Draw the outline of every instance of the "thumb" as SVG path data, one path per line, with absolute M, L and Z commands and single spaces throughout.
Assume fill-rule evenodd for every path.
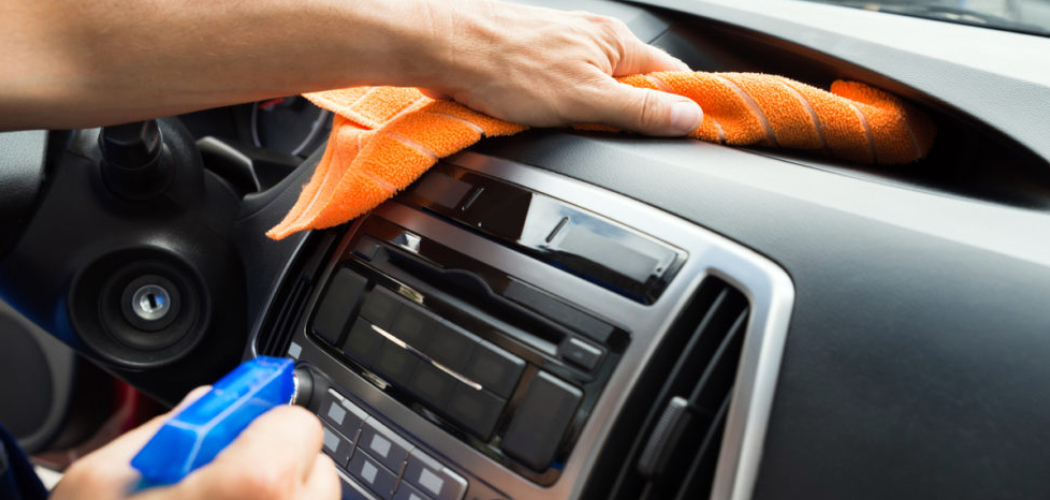
M 593 111 L 596 115 L 594 121 L 600 123 L 653 136 L 684 136 L 696 130 L 700 125 L 703 115 L 701 108 L 696 102 L 688 98 L 654 90 L 638 88 L 614 81 L 605 92 L 606 96 L 600 103 L 596 103 Z

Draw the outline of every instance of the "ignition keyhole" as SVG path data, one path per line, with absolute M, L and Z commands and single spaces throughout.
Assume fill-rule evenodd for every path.
M 170 295 L 168 290 L 162 286 L 155 284 L 147 284 L 136 290 L 132 297 L 132 311 L 140 318 L 147 321 L 155 321 L 164 318 L 170 310 Z

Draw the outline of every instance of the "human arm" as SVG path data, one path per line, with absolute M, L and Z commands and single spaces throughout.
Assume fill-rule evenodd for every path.
M 62 0 L 5 0 L 0 7 L 0 118 L 0 130 L 20 128 L 72 128 L 112 124 L 304 92 L 362 85 L 424 86 L 433 95 L 446 95 L 493 116 L 529 125 L 550 126 L 584 122 L 606 124 L 657 135 L 683 135 L 700 121 L 700 109 L 687 99 L 618 84 L 610 76 L 665 70 L 686 70 L 684 64 L 635 38 L 622 23 L 604 17 L 509 4 L 491 0 L 232 0 L 224 2 L 201 0 L 151 0 L 70 2 Z

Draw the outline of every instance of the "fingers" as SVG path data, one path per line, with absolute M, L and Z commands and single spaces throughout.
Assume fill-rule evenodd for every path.
M 335 463 L 329 456 L 322 454 L 318 454 L 313 465 L 309 476 L 306 480 L 303 487 L 303 493 L 299 496 L 304 499 L 333 500 L 340 498 L 341 494 L 341 487 L 340 480 L 335 471 Z
M 140 479 L 139 473 L 130 466 L 131 460 L 154 435 L 167 420 L 210 390 L 210 385 L 192 390 L 176 408 L 166 414 L 155 417 L 145 424 L 126 433 L 105 446 L 77 460 L 67 471 L 51 498 L 58 499 L 100 498 L 123 498 Z M 149 495 L 162 497 L 167 488 L 155 488 Z
M 605 124 L 653 136 L 680 136 L 689 134 L 699 127 L 703 116 L 702 111 L 697 103 L 688 98 L 653 90 L 636 88 L 610 80 L 611 84 L 605 88 L 588 103 L 594 118 L 587 121 Z
M 619 57 L 613 58 L 616 62 L 612 70 L 612 76 L 622 76 L 663 71 L 687 71 L 691 70 L 685 63 L 658 48 L 643 42 L 632 33 L 625 23 L 619 20 L 602 16 L 585 15 L 589 20 L 602 28 L 599 38 L 603 38 L 612 46 L 618 48 Z
M 215 462 L 239 464 L 256 462 L 254 463 L 267 465 L 274 474 L 295 474 L 298 480 L 304 480 L 309 476 L 317 455 L 321 450 L 323 434 L 319 420 L 305 409 L 294 406 L 283 406 L 274 409 L 260 416 L 250 425 L 222 452 L 216 458 Z
M 281 499 L 302 498 L 337 499 L 341 491 L 332 461 L 326 457 L 319 458 L 323 436 L 319 420 L 305 409 L 292 406 L 276 408 L 260 416 L 210 464 L 198 470 L 175 486 L 185 498 L 241 499 Z
M 627 33 L 630 37 L 624 48 L 624 54 L 613 71 L 613 76 L 623 76 L 637 74 L 643 74 L 664 71 L 675 71 L 682 72 L 691 71 L 688 65 L 659 48 L 646 44 L 635 38 L 633 34 Z

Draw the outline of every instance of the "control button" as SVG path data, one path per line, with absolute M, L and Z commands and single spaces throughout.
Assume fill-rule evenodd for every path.
M 403 479 L 425 494 L 438 500 L 460 500 L 466 492 L 468 484 L 466 479 L 452 471 L 435 459 L 419 450 L 413 450 L 408 459 Z
M 459 206 L 464 197 L 474 186 L 462 181 L 437 172 L 433 172 L 423 177 L 412 191 L 414 195 L 421 197 L 432 203 L 448 208 L 454 208 Z
M 341 490 L 341 500 L 371 500 L 371 496 L 366 496 L 363 490 L 358 490 L 363 487 L 351 482 L 347 477 L 340 473 L 339 476 L 342 487 Z
M 288 356 L 294 359 L 298 360 L 302 352 L 302 346 L 294 341 L 290 343 L 288 350 Z
M 425 352 L 431 336 L 431 331 L 437 323 L 436 319 L 414 305 L 408 304 L 402 308 L 389 333 L 421 352 Z
M 365 422 L 358 444 L 358 449 L 363 449 L 373 457 L 395 473 L 399 473 L 406 458 L 413 445 L 387 427 L 370 417 Z
M 455 421 L 473 434 L 485 441 L 489 440 L 499 418 L 506 401 L 486 391 L 474 389 L 464 384 L 457 384 L 445 408 L 445 412 Z
M 354 453 L 347 467 L 348 471 L 355 479 L 359 480 L 382 499 L 391 499 L 397 478 L 396 474 L 392 472 L 358 448 Z
M 406 482 L 402 481 L 399 485 L 392 500 L 432 500 L 430 496 L 424 494 L 415 488 L 411 486 Z
M 352 447 L 351 441 L 327 425 L 323 425 L 323 451 L 332 458 L 335 463 L 341 467 L 345 466 L 349 460 Z
M 435 361 L 454 371 L 460 373 L 470 358 L 475 348 L 477 340 L 472 336 L 454 326 L 441 322 L 434 322 L 432 327 L 430 340 L 423 352 Z
M 348 325 L 354 311 L 368 284 L 368 279 L 345 268 L 340 268 L 331 280 L 314 318 L 313 331 L 330 344 L 338 344 Z
M 357 436 L 357 432 L 368 415 L 365 411 L 330 388 L 323 401 L 320 411 L 320 417 L 352 442 Z
M 561 356 L 566 360 L 588 370 L 592 370 L 598 366 L 603 354 L 603 350 L 579 339 L 575 338 L 569 338 L 562 344 L 561 351 Z
M 420 362 L 417 356 L 387 339 L 383 339 L 381 347 L 373 363 L 373 369 L 386 380 L 402 387 L 407 387 L 410 379 Z
M 478 345 L 471 360 L 467 364 L 462 374 L 467 378 L 480 384 L 502 398 L 509 398 L 516 386 L 526 364 L 523 360 L 487 342 L 482 341 Z
M 531 383 L 527 392 L 519 404 L 502 440 L 501 449 L 510 456 L 537 471 L 544 471 L 550 464 L 582 398 L 582 392 L 578 389 L 542 370 Z
M 381 287 L 376 286 L 367 296 L 361 310 L 361 316 L 383 329 L 388 331 L 392 330 L 393 323 L 399 314 L 403 303 L 395 294 Z
M 555 297 L 531 286 L 512 279 L 503 294 L 508 299 L 523 305 L 563 325 L 586 335 L 596 341 L 603 344 L 607 343 L 614 330 L 613 326 L 575 308 Z
M 347 355 L 366 367 L 371 367 L 380 347 L 385 340 L 380 334 L 373 329 L 371 323 L 363 319 L 359 318 L 352 327 L 343 347 L 343 352 Z
M 442 409 L 448 400 L 454 387 L 460 383 L 448 374 L 427 363 L 420 363 L 411 378 L 407 388 L 431 408 Z

